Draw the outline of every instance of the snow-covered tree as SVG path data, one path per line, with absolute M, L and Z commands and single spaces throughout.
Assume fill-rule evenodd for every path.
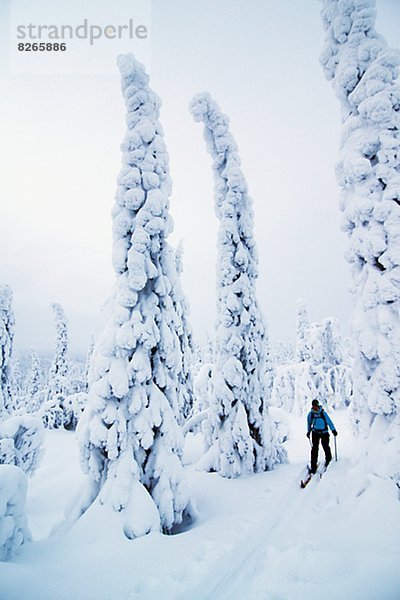
M 89 342 L 86 358 L 85 367 L 83 374 L 83 391 L 87 391 L 89 388 L 89 376 L 90 368 L 93 356 L 95 344 L 94 336 L 91 336 Z
M 55 352 L 50 368 L 48 385 L 47 398 L 41 409 L 42 418 L 45 426 L 51 429 L 63 427 L 69 428 L 73 418 L 73 414 L 65 400 L 71 392 L 71 383 L 69 377 L 68 348 L 68 328 L 67 319 L 64 310 L 60 304 L 55 303 L 51 305 L 54 314 L 57 334 Z
M 27 524 L 27 519 L 25 511 L 25 504 L 27 488 L 27 477 L 19 467 L 12 465 L 0 465 L 0 560 L 4 561 L 13 558 L 23 544 L 31 540 L 31 536 Z
M 10 362 L 10 372 L 9 380 L 10 394 L 12 399 L 11 406 L 11 413 L 24 411 L 25 407 L 24 405 L 23 390 L 23 383 L 20 359 L 19 355 L 15 352 L 14 352 Z
M 275 346 L 273 350 L 273 357 L 275 365 L 280 365 L 287 364 L 295 362 L 295 358 L 294 351 L 292 345 L 289 341 L 285 340 L 279 340 Z
M 296 385 L 298 373 L 298 364 L 294 363 L 284 363 L 286 364 L 277 365 L 275 370 L 271 398 L 271 403 L 273 406 L 281 408 L 288 412 L 292 412 L 294 408 L 296 393 Z
M 39 409 L 44 399 L 43 380 L 43 376 L 41 364 L 39 356 L 36 350 L 32 348 L 31 353 L 31 364 L 29 372 L 28 371 L 25 400 L 27 413 L 36 413 Z
M 309 323 L 307 311 L 305 303 L 302 299 L 298 299 L 297 304 L 296 327 L 296 361 L 301 362 L 307 360 L 309 357 L 307 346 L 307 332 L 309 327 Z
M 352 394 L 352 384 L 351 359 L 343 344 L 337 319 L 327 318 L 320 323 L 310 323 L 304 317 L 303 305 L 298 304 L 301 319 L 296 320 L 297 344 L 296 361 L 292 353 L 282 352 L 283 347 L 279 346 L 275 358 L 276 363 L 273 381 L 272 398 L 272 404 L 289 412 L 293 411 L 299 415 L 308 412 L 312 398 L 317 398 L 329 408 L 342 408 L 350 403 Z M 302 321 L 304 325 L 299 336 L 299 321 Z M 303 351 L 299 352 L 300 347 Z
M 375 0 L 324 0 L 322 16 L 326 34 L 326 45 L 321 60 L 327 78 L 331 80 L 342 107 L 343 126 L 337 176 L 342 191 L 340 207 L 343 212 L 343 229 L 348 233 L 349 243 L 347 258 L 352 265 L 355 303 L 352 324 L 355 349 L 354 378 L 355 393 L 353 405 L 355 430 L 374 442 L 367 446 L 373 453 L 372 446 L 385 444 L 387 459 L 369 467 L 400 482 L 399 419 L 400 385 L 400 191 L 400 87 L 398 78 L 399 52 L 389 49 L 384 39 L 375 30 Z
M 149 79 L 142 65 L 130 54 L 118 56 L 118 64 L 122 78 L 122 89 L 126 105 L 128 130 L 122 144 L 122 162 L 113 214 L 113 264 L 116 275 L 116 285 L 110 321 L 96 346 L 91 371 L 92 382 L 90 386 L 88 404 L 78 425 L 78 432 L 83 468 L 88 475 L 88 496 L 77 509 L 78 513 L 89 506 L 102 511 L 105 519 L 110 518 L 130 539 L 155 530 L 170 531 L 190 513 L 190 501 L 181 459 L 183 436 L 175 418 L 181 386 L 180 373 L 183 364 L 182 347 L 177 327 L 181 322 L 181 316 L 176 313 L 177 298 L 172 289 L 173 280 L 177 285 L 175 259 L 166 239 L 173 226 L 168 210 L 171 187 L 167 154 L 159 119 L 160 100 L 148 86 Z
M 309 324 L 306 334 L 305 342 L 307 350 L 308 358 L 298 363 L 296 377 L 295 410 L 300 414 L 306 413 L 309 409 L 310 401 L 315 397 L 330 408 L 342 408 L 350 403 L 352 391 L 352 381 L 350 363 L 350 358 L 345 356 L 338 321 L 333 318 L 326 318 L 320 323 L 313 323 Z
M 68 326 L 66 316 L 63 308 L 60 304 L 54 303 L 52 307 L 55 319 L 57 337 L 55 351 L 51 365 L 49 375 L 49 382 L 48 397 L 49 399 L 55 396 L 60 396 L 65 397 L 69 391 L 68 386 L 68 360 L 67 356 L 68 352 Z
M 193 339 L 191 327 L 189 320 L 189 305 L 183 293 L 180 281 L 180 276 L 183 271 L 183 245 L 180 243 L 177 249 L 169 248 L 169 261 L 167 255 L 164 264 L 164 273 L 170 281 L 171 285 L 171 297 L 173 304 L 174 316 L 174 327 L 179 343 L 179 351 L 177 355 L 181 362 L 177 365 L 178 395 L 178 412 L 176 418 L 181 425 L 190 413 L 193 407 L 193 379 L 191 370 L 193 359 Z
M 215 180 L 215 203 L 217 216 L 220 222 L 218 238 L 217 291 L 217 319 L 212 382 L 212 413 L 213 443 L 202 465 L 209 461 L 208 467 L 216 470 L 225 477 L 234 477 L 243 472 L 261 471 L 272 468 L 276 463 L 283 459 L 284 453 L 275 439 L 268 412 L 265 382 L 265 330 L 255 293 L 258 265 L 253 229 L 252 203 L 247 192 L 247 185 L 241 170 L 237 146 L 230 132 L 228 119 L 208 94 L 199 94 L 192 100 L 191 110 L 195 120 L 204 122 L 204 133 L 208 150 L 213 159 L 213 169 Z
M 18 466 L 27 474 L 33 475 L 39 463 L 43 453 L 42 446 L 44 435 L 44 428 L 41 419 L 33 416 L 23 415 L 25 416 L 13 416 L 0 423 L 0 464 L 12 464 Z
M 14 333 L 14 326 L 15 322 L 12 307 L 12 291 L 9 285 L 0 285 L 0 420 L 8 416 L 12 402 L 10 380 L 10 364 L 12 353 Z
M 265 397 L 267 405 L 271 404 L 273 386 L 275 374 L 275 365 L 272 350 L 268 333 L 267 327 L 265 327 L 264 343 L 265 347 L 265 367 L 264 365 L 265 373 Z

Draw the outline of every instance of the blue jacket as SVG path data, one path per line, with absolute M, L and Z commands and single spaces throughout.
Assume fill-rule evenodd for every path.
M 308 413 L 307 420 L 308 432 L 313 431 L 320 433 L 328 433 L 328 426 L 333 431 L 336 429 L 332 421 L 326 412 L 321 408 L 316 412 L 312 410 Z M 322 415 L 322 411 L 324 415 L 325 421 Z

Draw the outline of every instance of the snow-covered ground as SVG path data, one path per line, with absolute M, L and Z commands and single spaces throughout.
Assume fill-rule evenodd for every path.
M 79 465 L 75 435 L 64 431 L 47 431 L 46 436 L 46 453 L 36 474 L 29 482 L 27 506 L 30 528 L 35 542 L 25 546 L 17 558 L 10 562 L 0 564 L 0 600 L 52 600 L 171 599 L 290 600 L 294 599 L 393 600 L 400 598 L 400 503 L 394 484 L 371 476 L 366 479 L 349 468 L 353 450 L 346 412 L 333 414 L 338 432 L 339 461 L 332 464 L 323 478 L 313 480 L 305 490 L 300 490 L 299 483 L 309 452 L 303 419 L 288 417 L 290 440 L 287 444 L 290 463 L 271 472 L 232 480 L 223 479 L 219 475 L 197 472 L 191 464 L 187 468 L 192 495 L 197 502 L 198 518 L 190 529 L 172 536 L 154 533 L 133 541 L 117 537 L 113 523 L 92 519 L 91 535 L 87 538 L 87 523 L 83 531 L 80 521 L 69 531 L 60 531 L 48 537 L 52 529 L 62 521 L 65 508 L 78 491 L 83 480 Z M 200 439 L 190 435 L 185 451 L 185 462 L 192 463 L 201 453 Z

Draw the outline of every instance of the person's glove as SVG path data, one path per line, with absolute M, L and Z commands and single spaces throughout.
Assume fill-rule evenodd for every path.
M 333 430 L 332 433 L 335 437 L 339 434 L 338 433 L 336 430 Z
M 306 432 L 308 433 L 306 434 L 307 438 L 310 438 L 310 432 Z

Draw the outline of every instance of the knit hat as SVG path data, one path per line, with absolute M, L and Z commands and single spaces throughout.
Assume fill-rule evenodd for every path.
M 319 401 L 317 399 L 313 399 L 315 400 L 312 400 L 312 407 L 319 408 L 320 406 Z

